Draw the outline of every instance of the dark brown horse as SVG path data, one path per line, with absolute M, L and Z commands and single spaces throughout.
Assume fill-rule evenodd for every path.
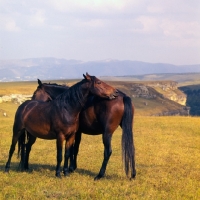
M 63 141 L 66 140 L 65 147 L 65 158 L 63 171 L 64 175 L 68 175 L 69 171 L 68 162 L 70 155 L 70 148 L 74 142 L 75 136 L 79 126 L 79 116 L 80 112 L 84 106 L 90 94 L 96 95 L 101 97 L 110 99 L 115 98 L 117 91 L 112 87 L 101 81 L 94 76 L 91 76 L 87 73 L 83 80 L 77 83 L 60 95 L 54 100 L 50 102 L 44 102 L 32 100 L 29 100 L 20 105 L 17 110 L 13 127 L 13 135 L 12 142 L 9 153 L 9 157 L 5 167 L 5 171 L 8 172 L 10 168 L 11 158 L 15 149 L 16 144 L 21 134 L 23 134 L 25 128 L 32 136 L 44 139 L 56 139 L 57 149 L 57 157 L 56 176 L 61 178 L 60 172 L 60 168 L 62 160 L 62 151 Z
M 104 150 L 104 159 L 99 174 L 95 178 L 95 180 L 99 179 L 104 176 L 109 159 L 112 152 L 111 145 L 111 139 L 114 132 L 119 125 L 121 126 L 123 132 L 122 135 L 122 153 L 126 175 L 129 173 L 129 167 L 131 170 L 131 178 L 134 178 L 136 176 L 135 163 L 135 153 L 133 139 L 133 133 L 132 129 L 133 121 L 134 109 L 130 98 L 123 93 L 119 91 L 118 96 L 112 100 L 108 100 L 97 97 L 92 95 L 88 98 L 87 102 L 82 110 L 80 114 L 80 124 L 79 129 L 76 135 L 74 146 L 73 155 L 71 155 L 70 170 L 72 171 L 77 168 L 77 156 L 81 139 L 81 133 L 92 135 L 102 134 L 103 138 Z M 49 84 L 43 83 L 38 79 L 38 87 L 33 96 L 34 99 L 40 99 L 44 101 L 49 101 L 56 98 L 58 95 L 68 89 L 66 86 L 61 86 L 53 84 Z M 36 140 L 33 138 L 29 138 L 27 146 L 27 155 L 25 161 L 25 168 L 28 168 L 28 159 L 31 146 Z

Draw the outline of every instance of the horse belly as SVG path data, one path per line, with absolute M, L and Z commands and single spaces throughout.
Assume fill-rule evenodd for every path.
M 103 132 L 102 126 L 97 122 L 93 122 L 92 124 L 85 123 L 81 122 L 83 123 L 80 123 L 79 130 L 84 133 L 86 134 L 97 135 L 102 134 Z
M 52 139 L 56 139 L 56 135 L 54 131 L 53 133 L 49 128 L 45 128 L 44 126 L 26 126 L 26 130 L 31 134 L 36 137 L 43 139 L 47 139 L 51 140 Z
M 80 117 L 79 126 L 79 130 L 84 133 L 87 134 L 95 135 L 102 134 L 103 132 L 103 128 L 99 121 L 97 120 L 95 115 L 93 114 L 95 113 L 89 114 L 89 112 L 84 112 L 82 113 L 81 113 Z

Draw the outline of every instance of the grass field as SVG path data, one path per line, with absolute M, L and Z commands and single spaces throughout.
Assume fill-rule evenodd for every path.
M 101 136 L 93 136 L 83 135 L 78 158 L 78 169 L 69 177 L 64 177 L 60 180 L 55 177 L 56 152 L 55 141 L 42 140 L 38 139 L 34 145 L 30 157 L 30 172 L 18 172 L 19 161 L 16 157 L 18 151 L 16 150 L 12 160 L 11 170 L 9 174 L 4 174 L 4 169 L 8 156 L 11 141 L 13 120 L 17 105 L 10 103 L 2 103 L 0 109 L 7 110 L 8 116 L 4 117 L 0 112 L 0 190 L 0 199 L 28 199 L 103 199 L 154 199 L 168 199 L 172 200 L 200 199 L 200 118 L 196 117 L 152 117 L 136 116 L 134 126 L 134 136 L 136 152 L 136 162 L 137 176 L 135 180 L 130 181 L 125 175 L 122 168 L 121 147 L 121 128 L 117 129 L 113 136 L 112 144 L 113 152 L 107 167 L 106 176 L 102 179 L 98 181 L 92 181 L 99 170 L 102 162 L 103 154 L 103 146 Z
M 18 105 L 11 103 L 0 103 L 0 165 L 0 199 L 103 199 L 171 199 L 200 199 L 200 118 L 196 117 L 149 117 L 141 116 L 153 112 L 159 112 L 162 108 L 162 104 L 158 102 L 149 100 L 144 100 L 149 104 L 144 108 L 144 102 L 137 97 L 134 102 L 136 108 L 135 113 L 134 134 L 136 153 L 136 162 L 137 176 L 135 180 L 130 181 L 126 176 L 122 168 L 121 147 L 121 128 L 117 129 L 113 136 L 112 144 L 113 152 L 107 167 L 106 175 L 101 181 L 92 181 L 99 171 L 103 157 L 103 146 L 101 136 L 93 136 L 83 135 L 78 158 L 78 170 L 69 177 L 64 177 L 60 180 L 55 177 L 56 153 L 55 141 L 42 140 L 38 139 L 34 145 L 30 157 L 30 172 L 22 172 L 18 171 L 19 160 L 17 158 L 17 148 L 12 159 L 11 169 L 9 174 L 4 174 L 4 169 L 7 159 L 12 137 L 12 128 L 15 112 Z M 0 83 L 0 96 L 13 93 L 32 94 L 37 86 L 37 81 L 33 82 Z M 60 84 L 66 83 L 71 84 L 78 80 L 71 80 L 66 82 L 54 81 Z M 7 114 L 7 118 L 2 115 L 5 110 Z

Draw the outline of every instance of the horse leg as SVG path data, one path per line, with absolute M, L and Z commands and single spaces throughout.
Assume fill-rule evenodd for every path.
M 106 134 L 105 132 L 103 135 L 104 152 L 104 159 L 100 170 L 98 175 L 94 178 L 94 180 L 98 180 L 104 176 L 106 170 L 107 164 L 112 153 L 112 149 L 111 144 L 112 134 L 110 133 Z
M 13 132 L 13 136 L 11 146 L 10 147 L 8 160 L 5 167 L 5 172 L 9 172 L 11 160 L 13 154 L 15 150 L 15 147 L 19 137 L 20 137 L 21 131 L 18 131 L 16 135 L 15 132 Z
M 60 168 L 62 160 L 62 148 L 64 139 L 62 135 L 59 134 L 59 135 L 56 142 L 57 150 L 57 160 L 56 171 L 56 175 L 55 173 L 56 177 L 61 178 L 60 171 L 61 171 Z
M 69 169 L 68 167 L 68 161 L 70 157 L 70 164 L 73 163 L 71 156 L 72 156 L 73 150 L 73 146 L 74 138 L 75 138 L 73 134 L 68 140 L 67 142 L 66 140 L 65 147 L 65 158 L 64 163 L 63 172 L 65 176 L 68 176 L 71 171 L 69 166 Z
M 32 146 L 35 142 L 36 141 L 36 137 L 30 134 L 29 133 L 28 142 L 26 145 L 26 152 L 25 157 L 24 168 L 25 170 L 29 170 L 29 157 Z
M 81 137 L 82 135 L 80 131 L 78 131 L 75 136 L 75 142 L 71 149 L 70 156 L 70 165 L 69 169 L 71 173 L 72 172 L 77 168 L 77 157 L 79 149 L 79 146 L 81 141 Z

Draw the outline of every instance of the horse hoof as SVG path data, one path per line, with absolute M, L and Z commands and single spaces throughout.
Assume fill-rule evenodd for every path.
M 94 181 L 100 180 L 103 176 L 104 175 L 97 175 L 94 179 Z
M 65 178 L 66 177 L 69 177 L 70 175 L 70 173 L 68 172 L 66 173 L 64 173 Z
M 74 171 L 73 167 L 69 167 L 69 173 L 75 172 Z
M 61 179 L 61 175 L 60 174 L 56 174 L 56 177 L 60 179 Z
M 130 179 L 135 179 L 136 175 L 136 171 L 134 171 L 134 174 L 133 172 Z
M 73 173 L 76 169 L 75 167 L 69 167 L 69 173 Z
M 70 168 L 67 168 L 63 169 L 63 172 L 64 176 L 69 176 L 71 171 L 70 172 Z

